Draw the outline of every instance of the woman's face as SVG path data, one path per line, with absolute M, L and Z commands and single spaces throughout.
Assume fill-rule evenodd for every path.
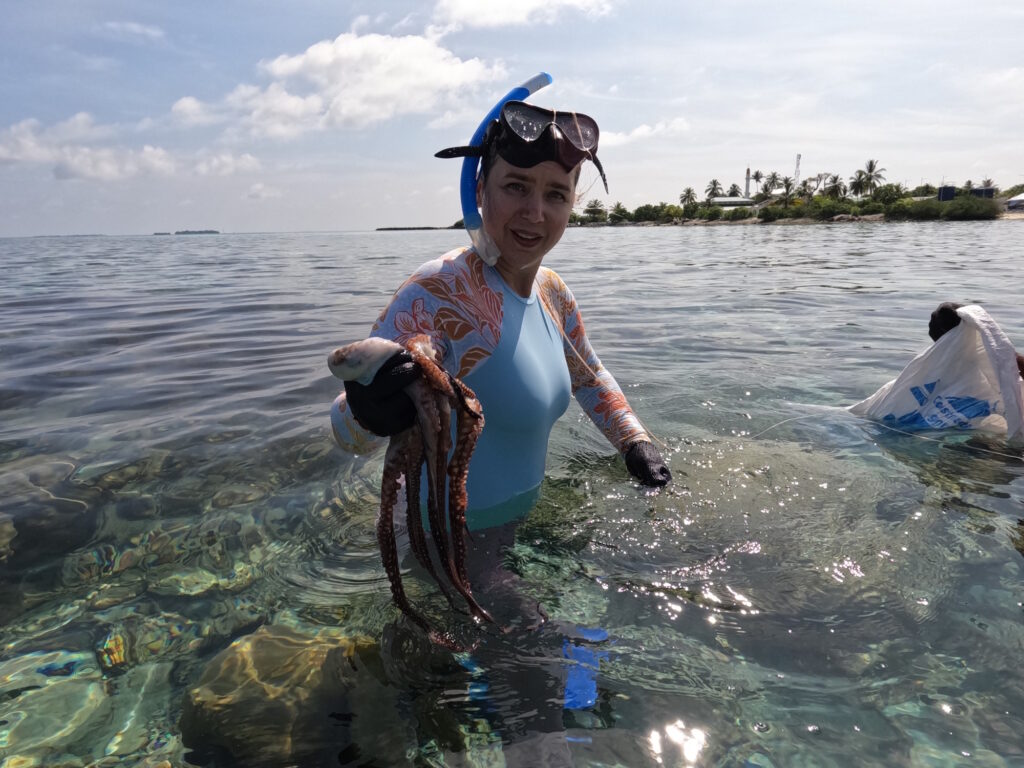
M 577 168 L 570 172 L 554 161 L 546 161 L 529 168 L 519 168 L 497 156 L 478 194 L 484 229 L 497 246 L 501 254 L 496 267 L 508 284 L 526 296 L 543 258 L 560 239 L 568 223 L 575 199 L 574 182 L 577 176 Z

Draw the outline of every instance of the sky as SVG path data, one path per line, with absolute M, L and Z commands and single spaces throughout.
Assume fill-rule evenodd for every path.
M 360 231 L 385 226 L 449 226 L 462 216 L 457 190 L 461 161 L 433 158 L 439 148 L 464 144 L 499 97 L 540 71 L 550 72 L 554 83 L 530 97 L 538 105 L 585 112 L 601 125 L 599 155 L 609 180 L 608 195 L 592 169 L 581 177 L 581 205 L 596 197 L 607 205 L 676 202 L 687 185 L 702 193 L 711 179 L 743 187 L 746 168 L 781 174 L 803 178 L 829 172 L 848 178 L 870 158 L 878 161 L 887 180 L 912 186 L 991 179 L 1004 188 L 1024 182 L 1024 3 L 1019 0 L 779 0 L 775 3 L 693 0 L 190 0 L 35 0 L 5 4 L 0 39 L 0 236 L 148 233 L 184 229 L 216 229 L 223 232 Z

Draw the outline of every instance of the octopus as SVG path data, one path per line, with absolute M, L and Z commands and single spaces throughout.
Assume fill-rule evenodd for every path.
M 440 367 L 428 335 L 414 336 L 405 345 L 379 338 L 369 338 L 334 349 L 328 357 L 329 368 L 337 378 L 369 384 L 385 361 L 405 348 L 422 370 L 422 376 L 404 388 L 415 407 L 416 419 L 410 428 L 391 437 L 385 455 L 380 494 L 380 508 L 376 523 L 376 536 L 395 605 L 439 645 L 454 647 L 454 641 L 447 635 L 432 628 L 422 614 L 411 605 L 402 583 L 394 527 L 394 514 L 401 486 L 401 476 L 405 476 L 407 524 L 411 549 L 420 565 L 434 580 L 454 609 L 457 601 L 448 585 L 461 595 L 475 621 L 495 622 L 491 616 L 473 597 L 466 569 L 466 485 L 470 459 L 484 424 L 483 410 L 472 389 Z M 420 512 L 421 468 L 425 463 L 427 472 L 427 515 L 431 538 L 443 578 L 433 562 Z M 451 434 L 451 417 L 454 410 L 456 422 L 454 449 Z

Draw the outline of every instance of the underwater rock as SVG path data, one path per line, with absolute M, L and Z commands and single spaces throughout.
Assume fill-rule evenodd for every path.
M 227 599 L 203 604 L 203 615 L 198 621 L 176 613 L 157 612 L 147 615 L 136 612 L 151 606 L 138 605 L 122 605 L 96 617 L 105 620 L 106 634 L 96 647 L 96 657 L 104 671 L 117 673 L 142 664 L 159 660 L 186 659 L 206 647 L 220 643 L 265 620 L 265 615 L 257 604 L 241 600 Z
M 115 511 L 118 518 L 132 521 L 153 519 L 159 516 L 159 511 L 156 500 L 151 495 L 145 494 L 126 495 L 119 499 L 115 506 Z
M 12 518 L 5 514 L 0 514 L 0 562 L 3 562 L 12 551 L 11 544 L 17 533 Z
M 65 459 L 31 457 L 6 464 L 0 470 L 0 519 L 7 518 L 13 526 L 15 535 L 0 533 L 0 541 L 7 539 L 6 555 L 0 545 L 0 559 L 13 567 L 24 568 L 52 555 L 59 556 L 71 551 L 92 536 L 96 528 L 100 495 L 90 489 L 77 487 L 69 479 L 76 465 Z
M 186 695 L 179 725 L 184 745 L 194 751 L 188 757 L 190 762 L 202 764 L 225 752 L 241 765 L 261 766 L 338 764 L 340 752 L 350 758 L 363 754 L 382 765 L 404 764 L 407 734 L 392 732 L 385 740 L 380 734 L 380 722 L 403 723 L 393 699 L 393 689 L 386 685 L 376 644 L 366 638 L 350 639 L 324 629 L 312 636 L 279 626 L 265 626 L 235 641 L 208 664 L 196 685 Z
M 221 488 L 216 492 L 211 501 L 211 506 L 215 509 L 219 509 L 251 503 L 261 500 L 267 496 L 268 490 L 255 485 L 232 484 Z
M 3 747 L 4 765 L 64 765 L 65 752 L 72 752 L 71 747 L 81 740 L 88 740 L 97 725 L 106 719 L 110 704 L 99 669 L 90 654 L 80 652 L 51 651 L 25 654 L 0 663 L 0 743 Z

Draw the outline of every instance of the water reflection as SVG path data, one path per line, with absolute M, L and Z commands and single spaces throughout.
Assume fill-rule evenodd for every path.
M 648 740 L 651 753 L 656 763 L 671 768 L 682 768 L 696 765 L 707 740 L 707 734 L 703 729 L 696 727 L 687 728 L 683 720 L 677 719 L 659 729 L 650 731 Z

